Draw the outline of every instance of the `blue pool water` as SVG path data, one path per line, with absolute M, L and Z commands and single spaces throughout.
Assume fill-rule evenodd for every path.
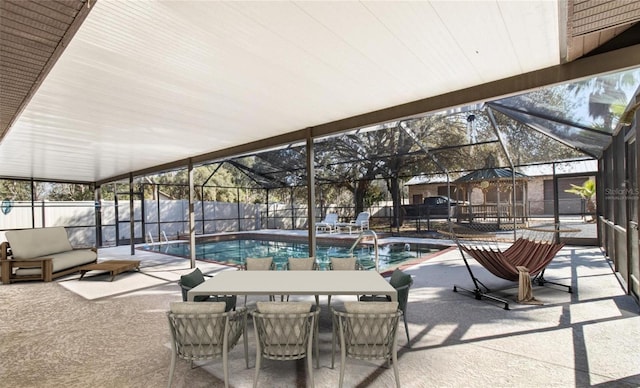
M 277 269 L 283 268 L 289 258 L 308 257 L 309 253 L 308 244 L 296 242 L 270 241 L 251 239 L 241 239 L 228 241 L 200 242 L 196 243 L 196 259 L 219 262 L 225 264 L 242 265 L 246 257 L 273 257 Z M 430 245 L 403 244 L 387 244 L 378 246 L 379 266 L 380 271 L 394 268 L 407 261 L 434 253 L 444 248 Z M 345 257 L 352 256 L 349 252 L 350 246 L 323 245 L 319 244 L 316 249 L 316 259 L 321 270 L 327 268 L 330 257 Z M 169 243 L 161 245 L 144 246 L 144 249 L 186 258 L 190 257 L 189 243 Z M 361 245 L 354 249 L 353 254 L 364 268 L 369 269 L 375 268 L 375 254 L 373 246 Z

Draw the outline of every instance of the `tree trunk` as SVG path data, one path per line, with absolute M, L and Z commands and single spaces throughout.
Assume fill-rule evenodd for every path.
M 387 185 L 392 197 L 393 216 L 392 219 L 391 227 L 398 227 L 402 226 L 401 208 L 400 182 L 397 176 L 393 176 L 387 181 Z
M 364 203 L 365 195 L 367 191 L 369 185 L 368 181 L 361 180 L 356 182 L 354 194 L 355 216 L 360 213 L 364 211 Z

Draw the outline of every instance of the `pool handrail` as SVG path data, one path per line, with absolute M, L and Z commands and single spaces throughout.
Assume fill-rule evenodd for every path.
M 351 247 L 349 252 L 352 256 L 355 248 L 360 242 L 368 234 L 372 236 L 374 240 L 375 263 L 375 268 L 376 272 L 379 272 L 379 262 L 378 245 L 378 241 L 377 234 L 372 229 L 368 229 L 360 232 L 360 233 Z

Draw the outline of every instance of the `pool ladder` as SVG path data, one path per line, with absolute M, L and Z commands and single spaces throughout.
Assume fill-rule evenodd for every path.
M 379 262 L 378 245 L 378 241 L 377 234 L 372 230 L 368 229 L 361 232 L 351 247 L 349 252 L 352 256 L 355 248 L 367 235 L 371 235 L 374 240 L 375 262 L 375 266 L 376 272 L 379 272 Z
M 164 230 L 162 230 L 162 236 L 160 237 L 164 237 L 165 243 L 169 244 L 169 241 L 166 234 Z M 150 231 L 148 233 L 149 240 L 150 238 L 150 243 L 153 244 L 154 242 L 153 236 L 152 235 Z M 159 238 L 160 241 L 158 242 L 162 242 L 162 238 Z

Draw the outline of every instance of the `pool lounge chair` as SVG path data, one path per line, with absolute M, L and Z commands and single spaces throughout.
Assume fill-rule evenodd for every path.
M 369 229 L 369 224 L 370 212 L 360 212 L 356 218 L 356 219 L 348 223 L 337 223 L 336 226 L 339 230 L 343 229 L 348 229 L 350 235 L 353 230 L 360 231 L 360 232 Z
M 331 233 L 337 232 L 336 224 L 338 223 L 338 213 L 327 213 L 324 220 L 315 223 L 316 233 L 317 233 L 321 230 Z

